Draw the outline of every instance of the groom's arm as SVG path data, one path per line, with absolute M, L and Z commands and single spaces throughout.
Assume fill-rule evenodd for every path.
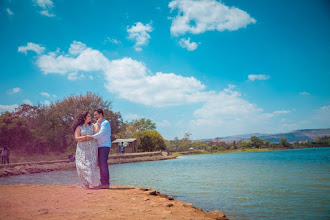
M 109 122 L 106 122 L 102 124 L 101 127 L 100 131 L 97 133 L 91 136 L 94 137 L 92 138 L 98 139 L 104 136 L 109 132 L 109 133 L 111 132 L 110 127 L 110 126 Z

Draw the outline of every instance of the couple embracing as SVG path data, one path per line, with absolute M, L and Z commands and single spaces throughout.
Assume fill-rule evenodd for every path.
M 96 121 L 95 125 L 91 123 L 92 119 L 91 114 L 86 111 L 79 114 L 75 119 L 73 123 L 73 127 L 75 139 L 77 141 L 76 156 L 76 166 L 78 175 L 82 182 L 85 189 L 109 189 L 109 177 L 108 158 L 111 146 L 111 130 L 110 123 L 104 118 L 104 114 L 102 109 L 96 109 L 93 114 Z M 97 165 L 100 169 L 100 181 L 98 180 L 98 176 L 96 172 Z

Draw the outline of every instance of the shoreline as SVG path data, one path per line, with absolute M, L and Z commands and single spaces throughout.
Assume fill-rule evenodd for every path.
M 111 188 L 106 190 L 86 190 L 79 186 L 75 185 L 31 185 L 22 184 L 18 185 L 0 185 L 0 219 L 26 219 L 27 215 L 32 219 L 124 219 L 208 219 L 229 220 L 224 214 L 218 211 L 208 212 L 192 205 L 192 204 L 180 201 L 151 189 L 131 186 L 111 186 Z
M 244 149 L 226 150 L 214 152 L 210 152 L 197 150 L 193 151 L 177 152 L 173 153 L 173 155 L 178 156 L 198 155 L 203 154 L 216 154 L 235 153 L 245 153 L 256 152 L 275 151 L 287 150 L 300 149 L 305 149 L 314 148 L 312 147 L 301 147 L 297 148 L 262 148 L 256 149 L 258 148 L 248 149 Z M 317 148 L 323 148 L 321 147 L 314 147 Z
M 71 170 L 76 168 L 75 163 L 76 162 L 72 162 L 68 159 L 65 160 L 47 161 L 30 162 L 20 163 L 15 163 L 7 165 L 0 165 L 0 178 L 5 177 L 19 175 L 36 173 L 56 171 L 65 170 Z M 147 153 L 124 154 L 122 155 L 110 155 L 108 162 L 109 165 L 125 163 L 130 163 L 151 161 L 155 161 L 173 159 L 178 157 L 173 155 L 167 156 L 167 153 L 157 152 L 149 152 Z

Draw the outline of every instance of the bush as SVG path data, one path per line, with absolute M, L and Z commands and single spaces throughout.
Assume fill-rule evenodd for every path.
M 166 149 L 166 145 L 164 140 L 163 138 L 157 131 L 153 130 L 146 130 L 144 131 L 139 131 L 137 134 L 138 143 L 138 147 L 139 151 L 150 152 L 160 150 L 164 150 Z

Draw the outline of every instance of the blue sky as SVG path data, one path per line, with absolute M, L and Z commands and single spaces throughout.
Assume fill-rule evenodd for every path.
M 189 131 L 194 139 L 221 137 L 249 133 L 276 133 L 308 128 L 330 128 L 330 5 L 328 1 L 294 0 L 290 1 L 236 0 L 229 1 L 203 0 L 161 0 L 157 1 L 147 0 L 136 1 L 130 0 L 113 1 L 97 0 L 76 1 L 52 0 L 5 0 L 0 2 L 0 64 L 1 68 L 0 95 L 0 112 L 11 111 L 18 105 L 25 103 L 35 105 L 40 102 L 45 105 L 73 94 L 77 95 L 92 91 L 112 102 L 113 111 L 120 111 L 125 121 L 145 117 L 156 123 L 157 129 L 166 139 L 180 138 Z

